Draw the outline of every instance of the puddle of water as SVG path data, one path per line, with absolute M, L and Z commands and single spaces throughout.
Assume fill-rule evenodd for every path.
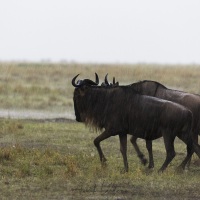
M 24 110 L 10 110 L 0 109 L 0 118 L 4 118 L 21 119 L 46 119 L 63 118 L 70 119 L 74 120 L 75 118 L 74 114 L 72 113 L 67 112 L 65 113 L 58 113 L 43 111 Z

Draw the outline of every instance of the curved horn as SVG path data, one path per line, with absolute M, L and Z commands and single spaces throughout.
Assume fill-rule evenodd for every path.
M 96 80 L 95 81 L 98 86 L 99 83 L 99 78 L 96 72 L 95 75 Z
M 115 77 L 113 77 L 113 85 L 115 85 Z
M 105 84 L 108 85 L 109 85 L 109 83 L 107 79 L 108 73 L 107 73 L 105 77 Z
M 80 84 L 76 84 L 75 82 L 76 78 L 80 75 L 79 74 L 75 76 L 72 80 L 72 85 L 75 87 L 80 87 Z

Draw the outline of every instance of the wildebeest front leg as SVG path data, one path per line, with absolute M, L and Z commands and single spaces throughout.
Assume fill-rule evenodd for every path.
M 102 151 L 100 144 L 100 142 L 110 137 L 112 135 L 110 134 L 106 131 L 104 131 L 104 132 L 97 137 L 96 139 L 95 137 L 94 144 L 96 147 L 99 154 L 100 160 L 102 164 L 105 164 L 106 160 L 106 159 Z
M 148 167 L 149 169 L 154 168 L 154 163 L 152 149 L 152 141 L 150 140 L 146 140 L 146 147 L 148 151 L 149 155 L 149 166 Z
M 127 152 L 127 134 L 119 134 L 120 144 L 120 150 L 122 154 L 123 158 L 125 172 L 128 172 L 128 167 Z
M 137 137 L 133 136 L 132 136 L 130 140 L 137 154 L 137 155 L 139 158 L 142 164 L 145 165 L 147 164 L 147 160 L 144 155 L 140 150 L 138 145 L 137 144 L 136 139 L 137 141 Z

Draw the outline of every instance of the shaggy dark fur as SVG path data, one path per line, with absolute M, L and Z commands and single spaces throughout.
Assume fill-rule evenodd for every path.
M 120 148 L 124 162 L 125 171 L 128 171 L 128 163 L 126 154 L 127 148 L 127 133 L 147 140 L 153 140 L 163 136 L 167 155 L 165 161 L 159 171 L 164 171 L 175 155 L 174 146 L 174 138 L 177 136 L 187 144 L 187 156 L 179 167 L 184 168 L 191 156 L 195 147 L 195 149 L 200 157 L 200 152 L 193 143 L 191 133 L 190 131 L 192 126 L 192 113 L 186 108 L 178 104 L 148 96 L 138 94 L 131 86 L 107 87 L 100 87 L 87 84 L 83 84 L 81 85 L 77 85 L 74 92 L 74 104 L 76 117 L 77 121 L 86 123 L 100 130 L 105 129 L 103 133 L 98 136 L 94 141 L 95 146 L 96 146 L 102 163 L 106 162 L 106 160 L 99 143 L 110 136 L 119 135 L 121 147 Z

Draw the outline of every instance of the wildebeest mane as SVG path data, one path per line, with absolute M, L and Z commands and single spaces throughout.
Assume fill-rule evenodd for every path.
M 108 122 L 115 121 L 115 116 L 125 116 L 125 112 L 121 107 L 120 105 L 126 105 L 128 100 L 126 99 L 131 99 L 131 101 L 135 101 L 137 98 L 128 97 L 138 93 L 136 91 L 128 86 L 113 87 L 91 86 L 90 86 L 86 92 L 86 93 L 83 99 L 82 98 L 82 103 L 85 107 L 85 124 L 94 128 L 97 130 L 101 130 L 106 127 Z M 131 88 L 131 92 L 126 92 L 124 91 Z M 117 106 L 118 110 L 113 110 L 116 109 Z M 112 105 L 114 104 L 115 106 Z
M 170 91 L 177 92 L 185 94 L 189 93 L 188 92 L 182 91 L 176 89 L 172 89 L 168 88 L 162 84 L 156 81 L 148 80 L 142 80 L 144 81 L 140 81 L 140 83 L 151 82 L 155 83 L 156 85 L 164 89 L 166 89 Z M 194 94 L 192 95 L 200 96 L 199 94 Z
M 164 88 L 167 89 L 167 87 L 160 83 L 156 81 L 148 80 L 144 80 L 139 82 L 152 82 L 159 86 Z
M 167 87 L 158 82 L 149 80 L 142 80 L 144 81 L 139 81 L 131 84 L 132 87 L 133 85 L 135 89 L 138 93 L 140 91 L 137 90 L 137 86 L 138 86 L 146 82 L 151 82 L 156 84 L 158 86 L 156 87 L 161 87 L 167 89 L 169 89 Z

